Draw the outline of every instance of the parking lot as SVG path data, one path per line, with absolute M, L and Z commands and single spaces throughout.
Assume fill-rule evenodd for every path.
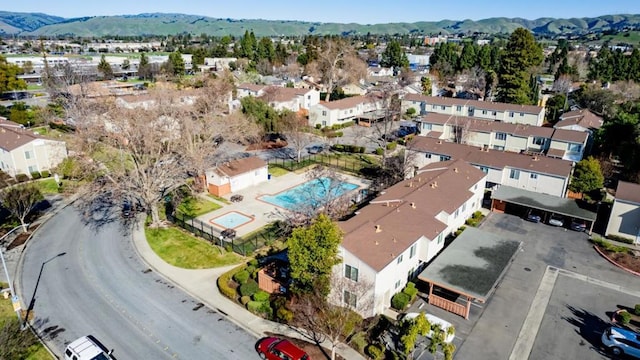
M 482 230 L 521 241 L 523 246 L 494 293 L 482 307 L 475 323 L 471 324 L 471 329 L 456 353 L 457 359 L 573 359 L 608 359 L 609 355 L 598 351 L 599 337 L 608 319 L 607 312 L 616 310 L 618 305 L 632 306 L 640 301 L 633 293 L 640 294 L 640 279 L 613 266 L 595 252 L 589 242 L 587 234 L 540 223 L 532 223 L 512 215 L 491 213 L 481 226 Z M 548 268 L 557 269 L 557 276 L 551 281 L 542 282 Z M 533 300 L 543 292 L 545 286 L 550 295 L 540 303 Z M 461 321 L 449 313 L 444 319 L 455 323 Z M 526 320 L 525 332 L 520 333 Z M 518 349 L 525 349 L 524 353 L 517 353 Z M 464 336 L 464 332 L 457 332 L 457 335 Z M 470 322 L 475 321 L 472 313 Z

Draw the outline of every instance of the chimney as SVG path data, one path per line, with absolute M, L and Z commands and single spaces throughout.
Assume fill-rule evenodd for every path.
M 455 167 L 454 170 L 455 173 L 458 173 L 459 171 L 457 167 Z
M 438 140 L 437 143 L 438 144 L 442 144 L 442 140 Z
M 539 160 L 538 156 L 534 156 L 533 159 L 533 161 L 539 161 Z
M 411 181 L 408 186 L 409 187 L 413 187 L 413 182 Z
M 376 225 L 375 228 L 375 232 L 378 233 L 382 231 L 381 228 L 381 226 L 380 225 Z
M 393 239 L 393 243 L 397 243 L 397 239 L 394 237 Z
M 413 202 L 412 201 L 410 205 L 412 209 L 415 209 L 416 208 L 416 204 Z
M 438 187 L 438 185 L 437 181 L 434 181 L 434 187 Z
M 375 244 L 375 245 L 379 245 L 379 243 L 376 239 Z

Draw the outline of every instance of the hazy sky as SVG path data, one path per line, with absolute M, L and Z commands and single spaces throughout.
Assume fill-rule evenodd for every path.
M 135 14 L 156 12 L 193 14 L 221 18 L 246 19 L 291 20 L 370 24 L 392 22 L 406 22 L 471 19 L 475 20 L 493 17 L 518 17 L 529 19 L 544 17 L 566 18 L 575 17 L 589 17 L 614 14 L 640 14 L 640 1 L 636 0 L 488 0 L 463 1 L 421 0 L 364 1 L 360 0 L 207 0 L 64 0 L 59 1 L 43 0 L 3 0 L 0 10 L 20 12 L 39 12 L 68 18 L 86 16 Z

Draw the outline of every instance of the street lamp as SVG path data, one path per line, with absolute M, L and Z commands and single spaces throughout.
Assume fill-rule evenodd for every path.
M 10 278 L 9 274 L 1 247 L 0 248 L 0 258 L 2 262 L 6 278 L 9 285 L 10 292 L 12 297 L 12 302 L 14 310 L 18 318 L 21 330 L 23 328 L 23 323 L 21 313 L 21 307 L 19 299 L 14 290 L 12 282 Z M 8 232 L 0 238 L 0 242 L 10 234 L 16 230 L 21 228 L 24 226 L 19 225 Z M 24 224 L 25 230 L 29 224 Z

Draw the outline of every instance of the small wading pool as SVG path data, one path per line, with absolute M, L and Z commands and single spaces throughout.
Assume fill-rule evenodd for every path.
M 253 220 L 253 218 L 249 216 L 243 214 L 236 211 L 230 211 L 230 212 L 210 220 L 211 223 L 219 227 L 226 229 L 233 229 L 243 225 Z
M 324 201 L 339 197 L 359 187 L 358 185 L 342 181 L 328 177 L 320 177 L 306 182 L 289 189 L 273 195 L 265 195 L 258 198 L 261 200 L 279 207 L 291 210 L 301 205 L 311 203 L 315 205 L 320 205 Z

